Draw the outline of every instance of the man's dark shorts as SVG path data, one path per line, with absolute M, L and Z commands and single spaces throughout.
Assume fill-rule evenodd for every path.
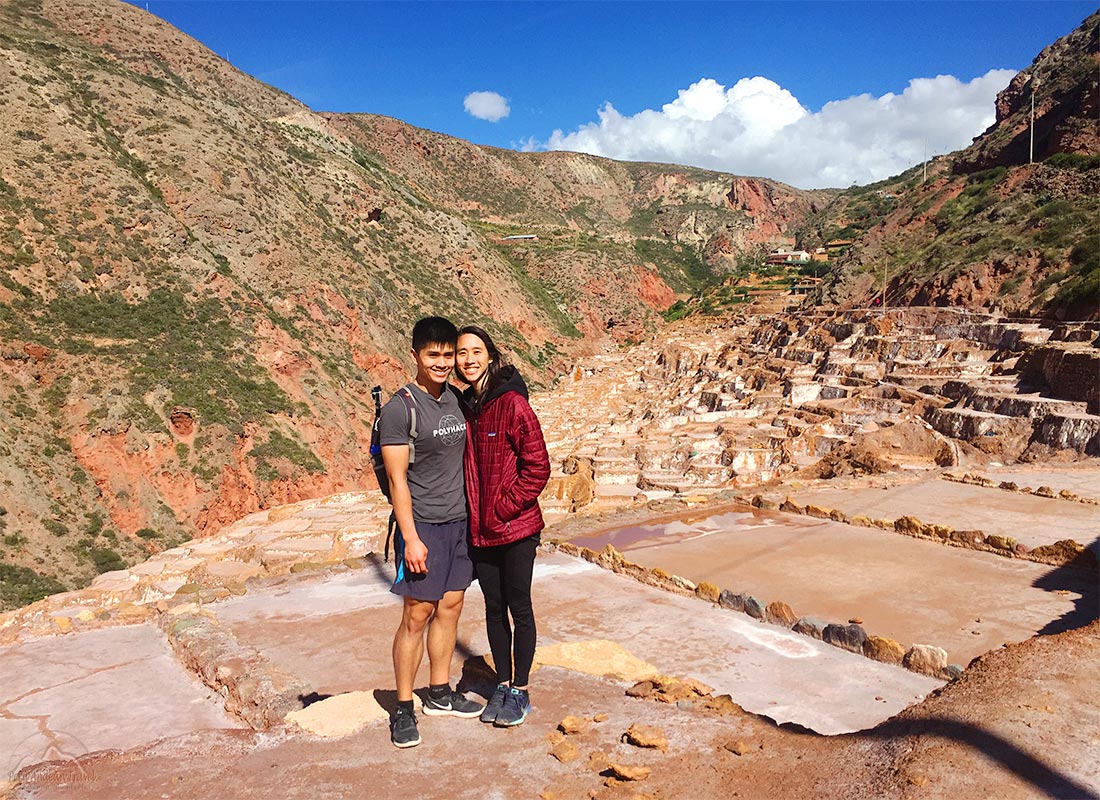
M 397 577 L 391 589 L 393 593 L 422 601 L 439 602 L 446 592 L 467 590 L 473 579 L 473 565 L 468 555 L 467 542 L 467 523 L 466 518 L 444 523 L 415 522 L 417 534 L 428 550 L 427 563 L 427 573 L 409 573 L 404 562 L 404 542 L 398 530 L 395 534 L 395 563 L 397 567 Z

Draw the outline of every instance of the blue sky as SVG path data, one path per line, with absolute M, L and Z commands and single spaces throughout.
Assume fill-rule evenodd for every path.
M 482 144 L 527 149 L 578 149 L 618 158 L 671 161 L 777 178 L 803 186 L 848 184 L 885 177 L 932 154 L 962 147 L 993 120 L 992 99 L 1014 72 L 1027 66 L 1041 49 L 1074 28 L 1097 7 L 1091 2 L 570 2 L 271 2 L 200 0 L 134 0 L 254 76 L 286 91 L 316 110 L 379 113 Z M 498 94 L 497 106 L 472 104 L 481 119 L 466 111 L 464 100 L 474 91 Z M 831 152 L 810 160 L 806 148 Z M 912 84 L 939 75 L 952 79 Z

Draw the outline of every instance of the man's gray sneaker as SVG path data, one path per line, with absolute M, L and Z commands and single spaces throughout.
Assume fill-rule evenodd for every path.
M 481 722 L 488 723 L 494 723 L 504 704 L 505 699 L 510 687 L 501 682 L 495 689 L 485 708 L 481 713 L 480 718 Z
M 482 704 L 469 700 L 457 690 L 440 699 L 431 698 L 430 693 L 424 701 L 422 709 L 425 715 L 447 715 L 465 718 L 479 717 L 483 710 Z
M 524 722 L 531 710 L 528 692 L 511 687 L 506 696 L 502 709 L 494 721 L 494 725 L 498 727 L 508 727 L 520 725 Z
M 391 719 L 391 741 L 397 748 L 408 748 L 421 744 L 415 713 L 398 707 Z

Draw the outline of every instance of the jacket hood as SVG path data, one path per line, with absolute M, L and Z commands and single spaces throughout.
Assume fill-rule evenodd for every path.
M 509 392 L 517 392 L 525 399 L 529 399 L 529 391 L 524 381 L 516 368 L 512 365 L 506 365 L 500 370 L 503 380 L 501 384 L 489 392 L 480 403 L 476 404 L 477 408 L 483 409 L 487 405 L 497 398 Z M 462 397 L 468 407 L 474 407 L 474 390 L 471 386 L 462 391 Z
M 482 407 L 498 397 L 510 391 L 518 392 L 524 399 L 529 399 L 529 391 L 523 379 L 516 368 L 512 365 L 507 365 L 501 368 L 501 375 L 504 379 L 502 383 L 493 390 L 489 392 L 482 402 Z

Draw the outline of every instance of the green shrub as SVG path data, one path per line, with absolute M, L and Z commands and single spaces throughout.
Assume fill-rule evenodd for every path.
M 1023 281 L 1023 276 L 1017 273 L 1012 275 L 1004 281 L 998 291 L 998 295 L 1001 296 L 1009 295 L 1013 293 L 1019 288 Z
M 51 518 L 43 518 L 41 521 L 42 526 L 49 532 L 56 536 L 61 537 L 69 534 L 69 529 L 62 523 Z
M 309 473 L 324 473 L 324 465 L 308 447 L 276 430 L 272 430 L 266 441 L 252 448 L 251 454 L 258 461 L 257 475 L 259 475 L 263 462 L 267 462 L 273 459 L 283 459 L 296 466 L 302 467 Z M 264 469 L 264 474 L 269 476 L 272 471 Z M 270 476 L 264 480 L 273 480 Z
M 674 289 L 682 291 L 696 289 L 714 280 L 714 273 L 702 260 L 694 249 L 667 241 L 643 238 L 635 241 L 634 249 L 637 256 L 642 261 L 654 264 L 661 275 Z
M 278 470 L 265 460 L 258 460 L 254 473 L 259 480 L 269 483 L 279 479 L 281 476 Z
M 77 553 L 92 562 L 97 572 L 101 574 L 106 572 L 125 569 L 127 565 L 118 553 L 107 547 L 100 547 L 93 544 L 87 539 L 82 539 L 75 549 Z
M 87 522 L 84 528 L 84 532 L 92 536 L 99 535 L 103 530 L 105 522 L 103 515 L 97 511 L 85 513 Z
M 304 163 L 314 165 L 319 164 L 321 160 L 316 154 L 292 144 L 287 147 L 286 151 L 288 155 Z
M 1088 303 L 1094 308 L 1097 301 L 1100 297 L 1100 266 L 1089 269 L 1081 267 L 1075 270 L 1075 274 L 1060 286 L 1055 297 L 1056 301 L 1066 305 L 1073 305 L 1079 303 Z
M 44 597 L 64 591 L 65 587 L 55 579 L 41 575 L 26 567 L 0 563 L 0 609 L 15 609 L 34 602 Z
M 1051 156 L 1044 161 L 1045 164 L 1062 169 L 1075 169 L 1081 171 L 1087 171 L 1100 167 L 1100 154 L 1070 153 L 1058 153 Z
M 967 177 L 967 184 L 971 186 L 977 184 L 983 185 L 987 188 L 994 183 L 998 182 L 1006 176 L 1008 172 L 1007 168 L 1003 166 L 999 166 L 973 173 Z
M 1081 242 L 1073 246 L 1069 254 L 1069 262 L 1075 266 L 1087 268 L 1096 268 L 1100 267 L 1100 242 L 1096 242 L 1096 236 L 1089 236 L 1089 241 Z
M 662 313 L 662 316 L 666 322 L 672 322 L 684 318 L 689 312 L 688 306 L 681 300 L 678 300 Z

